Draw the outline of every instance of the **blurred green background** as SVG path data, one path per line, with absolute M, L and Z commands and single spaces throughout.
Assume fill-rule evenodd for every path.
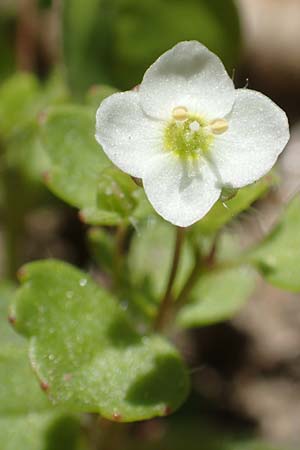
M 79 222 L 76 212 L 53 197 L 45 187 L 42 178 L 46 159 L 37 138 L 38 123 L 43 120 L 43 113 L 49 106 L 62 103 L 88 104 L 96 108 L 102 98 L 110 92 L 129 89 L 140 83 L 144 72 L 156 58 L 179 41 L 192 39 L 199 40 L 220 56 L 238 88 L 248 86 L 268 95 L 285 109 L 293 126 L 292 139 L 283 168 L 290 184 L 267 199 L 262 228 L 271 222 L 273 209 L 299 187 L 300 163 L 299 157 L 300 137 L 298 121 L 300 114 L 300 60 L 298 44 L 300 40 L 300 0 L 151 0 L 0 0 L 0 273 L 11 275 L 24 261 L 52 256 L 64 259 L 88 268 L 88 252 L 84 234 L 87 228 Z M 300 341 L 299 298 L 261 285 L 257 295 L 258 301 L 235 321 L 198 330 L 180 341 L 195 369 L 192 375 L 194 386 L 193 396 L 174 418 L 134 425 L 129 433 L 133 440 L 123 446 L 129 450 L 137 448 L 169 450 L 267 450 L 300 449 L 300 372 L 299 357 Z M 22 436 L 28 432 L 27 424 L 34 423 L 38 433 L 24 450 L 55 450 L 50 431 L 53 422 L 21 422 L 8 437 L 7 429 L 12 430 L 15 424 L 0 416 L 0 432 L 5 450 L 22 450 Z M 63 443 L 64 450 L 85 449 L 84 444 L 72 442 L 78 430 L 77 419 L 71 418 L 71 425 L 64 430 L 62 425 L 54 427 Z M 257 219 L 246 226 L 246 234 L 256 236 L 262 231 Z M 1 395 L 10 396 L 0 381 Z M 110 448 L 118 448 L 119 443 L 113 443 Z M 74 425 L 76 429 L 71 437 L 70 430 Z

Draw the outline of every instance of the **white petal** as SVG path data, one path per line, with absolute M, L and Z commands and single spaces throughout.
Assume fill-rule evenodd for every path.
M 116 166 L 133 176 L 142 177 L 147 166 L 147 162 L 160 150 L 163 141 L 162 136 L 162 124 L 159 120 L 152 119 L 146 115 L 140 106 L 139 95 L 137 92 L 129 91 L 127 92 L 114 94 L 104 100 L 101 104 L 97 112 L 96 119 L 96 138 L 107 155 Z
M 219 136 L 216 136 L 214 146 L 211 153 L 211 159 L 216 166 L 216 173 L 222 184 L 231 186 L 236 188 L 245 186 L 257 180 L 267 173 L 273 166 L 287 143 L 289 138 L 289 127 L 287 117 L 283 110 L 279 107 L 267 97 L 260 93 L 246 89 L 238 89 L 236 100 L 232 111 L 227 117 L 229 125 L 228 131 Z
M 233 84 L 222 63 L 218 57 L 197 41 L 187 41 L 180 43 L 162 55 L 146 72 L 140 87 L 141 103 L 144 110 L 151 116 L 165 119 L 169 118 L 172 111 L 175 107 L 184 106 L 194 113 L 203 114 L 210 119 L 222 117 L 230 111 L 234 101 L 235 93 Z
M 216 186 L 217 180 L 207 164 L 204 160 L 193 170 L 183 165 L 182 161 L 170 153 L 165 153 L 154 159 L 149 167 L 146 175 L 143 181 L 146 194 L 154 209 L 165 219 L 178 226 L 186 227 L 201 219 L 211 208 L 218 199 L 220 195 L 220 189 Z

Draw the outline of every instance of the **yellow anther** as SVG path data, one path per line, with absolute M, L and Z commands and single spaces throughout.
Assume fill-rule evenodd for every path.
M 218 135 L 221 134 L 222 134 L 227 131 L 229 126 L 227 121 L 224 119 L 216 119 L 210 123 L 210 127 L 213 133 Z
M 172 115 L 175 120 L 177 120 L 182 121 L 187 119 L 188 117 L 188 112 L 187 108 L 183 106 L 178 106 L 180 107 L 175 107 L 172 112 Z

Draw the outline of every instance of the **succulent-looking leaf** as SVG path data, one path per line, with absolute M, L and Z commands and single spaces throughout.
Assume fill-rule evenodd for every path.
M 67 449 L 76 450 L 80 427 L 78 418 L 74 415 L 66 413 L 53 407 L 41 389 L 30 367 L 27 354 L 28 341 L 14 332 L 7 319 L 8 315 L 8 304 L 15 289 L 10 283 L 1 282 L 0 287 L 0 338 L 1 342 L 0 353 L 0 432 L 1 450 L 39 450 L 43 449 L 56 450 L 65 450 L 64 445 L 68 444 Z M 10 321 L 14 323 L 15 318 L 10 315 Z
M 87 275 L 65 263 L 53 260 L 31 263 L 23 268 L 23 285 L 15 297 L 14 310 L 17 331 L 30 338 L 30 354 L 31 362 L 38 377 L 44 385 L 52 402 L 67 406 L 78 411 L 98 412 L 109 419 L 120 421 L 134 421 L 167 414 L 177 408 L 185 399 L 188 389 L 188 382 L 185 368 L 176 350 L 164 339 L 157 335 L 140 336 L 133 329 L 127 320 L 123 310 L 119 307 L 112 296 L 106 292 Z
M 268 282 L 280 288 L 296 292 L 300 291 L 300 198 L 298 194 L 289 204 L 283 213 L 279 222 L 263 242 L 248 254 L 248 258 L 261 273 Z
M 255 272 L 247 267 L 239 267 L 241 268 L 229 269 L 209 273 L 201 276 L 195 286 L 190 296 L 190 300 L 188 304 L 182 308 L 178 316 L 178 324 L 184 327 L 191 327 L 209 325 L 232 318 L 238 312 L 248 299 L 255 286 Z

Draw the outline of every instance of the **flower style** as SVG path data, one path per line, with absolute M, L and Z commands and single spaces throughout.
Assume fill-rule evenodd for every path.
M 146 72 L 139 89 L 111 95 L 102 102 L 97 112 L 96 123 L 96 138 L 112 162 L 122 170 L 135 177 L 142 179 L 146 195 L 156 211 L 164 218 L 177 226 L 186 227 L 201 219 L 219 198 L 223 188 L 240 188 L 256 181 L 272 168 L 289 139 L 289 127 L 286 115 L 279 107 L 263 94 L 247 89 L 235 89 L 232 81 L 219 58 L 197 41 L 189 41 L 180 43 L 162 55 Z

